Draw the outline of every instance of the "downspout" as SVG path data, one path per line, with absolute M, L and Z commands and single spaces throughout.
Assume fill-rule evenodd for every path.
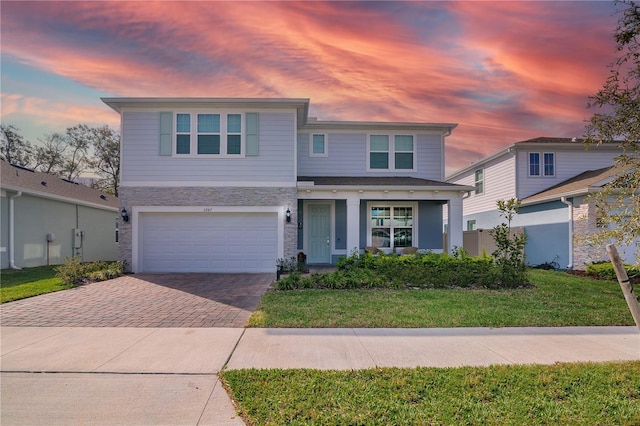
M 22 269 L 15 265 L 15 255 L 14 257 L 15 249 L 15 228 L 14 199 L 22 196 L 22 191 L 17 191 L 16 194 L 9 197 L 9 247 L 9 269 Z
M 568 201 L 565 196 L 562 196 L 560 201 L 568 206 L 568 213 L 569 239 L 568 244 L 569 242 L 569 263 L 567 267 L 569 270 L 573 269 L 573 250 L 574 252 L 573 243 L 573 206 L 572 202 Z

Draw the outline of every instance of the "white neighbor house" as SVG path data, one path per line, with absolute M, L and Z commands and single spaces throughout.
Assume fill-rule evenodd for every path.
M 597 212 L 585 197 L 610 180 L 615 157 L 621 153 L 617 143 L 604 144 L 586 150 L 581 140 L 562 138 L 541 137 L 512 144 L 506 148 L 450 175 L 446 182 L 475 187 L 475 190 L 463 201 L 463 218 L 465 230 L 490 229 L 504 221 L 497 210 L 496 201 L 516 198 L 522 201 L 522 206 L 512 225 L 516 227 L 523 227 L 528 239 L 526 249 L 527 263 L 534 265 L 556 260 L 562 268 L 583 269 L 588 262 L 607 258 L 604 249 L 595 251 L 581 243 L 580 236 L 593 231 L 597 225 Z M 635 263 L 635 249 L 623 247 L 621 253 L 627 262 Z
M 135 98 L 103 98 L 104 102 L 121 115 L 121 166 L 120 208 L 125 211 L 130 221 L 120 223 L 120 257 L 128 262 L 133 272 L 275 272 L 276 260 L 306 253 L 308 264 L 332 264 L 342 257 L 371 245 L 388 252 L 408 247 L 442 251 L 443 206 L 448 206 L 449 247 L 460 246 L 462 241 L 462 198 L 472 187 L 444 182 L 444 142 L 456 125 L 447 123 L 322 121 L 308 117 L 309 99 Z

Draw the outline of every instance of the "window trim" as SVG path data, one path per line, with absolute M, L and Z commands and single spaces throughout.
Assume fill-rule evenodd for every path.
M 366 141 L 366 157 L 367 155 L 366 171 L 369 172 L 393 173 L 400 172 L 417 172 L 417 135 L 408 133 L 389 133 L 381 132 L 379 133 L 368 133 Z M 388 159 L 388 167 L 384 169 L 371 167 L 371 136 L 387 136 L 389 140 Z M 396 168 L 395 153 L 407 153 L 410 151 L 396 151 L 396 136 L 411 136 L 412 140 L 412 156 L 413 161 L 412 168 Z M 372 151 L 375 152 L 384 152 L 382 151 Z
M 246 140 L 246 111 L 224 110 L 211 110 L 189 109 L 185 110 L 174 111 L 172 119 L 173 124 L 172 139 L 172 157 L 181 158 L 245 158 L 246 154 L 245 142 Z M 207 114 L 219 115 L 220 119 L 220 129 L 219 133 L 213 133 L 220 136 L 220 154 L 198 154 L 198 134 L 202 135 L 213 134 L 209 132 L 198 133 L 198 114 L 202 115 Z M 177 153 L 177 134 L 186 134 L 186 132 L 177 132 L 177 118 L 179 114 L 188 114 L 190 118 L 190 150 L 188 154 L 181 154 Z M 240 144 L 240 154 L 228 154 L 228 135 L 238 135 L 238 133 L 232 132 L 227 132 L 229 115 L 240 115 L 241 121 Z
M 556 176 L 556 159 L 555 152 L 545 151 L 532 151 L 527 153 L 527 176 L 535 178 L 550 178 Z M 531 154 L 537 154 L 539 161 L 538 166 L 539 170 L 539 174 L 531 174 Z M 545 168 L 548 165 L 545 160 L 545 155 L 551 155 L 553 159 L 552 165 L 553 167 L 553 174 L 546 174 Z
M 475 169 L 474 173 L 475 195 L 480 195 L 485 193 L 485 179 L 484 174 L 485 168 Z M 481 176 L 482 175 L 480 180 L 478 180 L 478 172 L 481 172 Z M 478 192 L 478 185 L 480 184 L 482 189 Z
M 325 133 L 310 133 L 309 136 L 309 156 L 312 157 L 328 157 L 328 135 Z M 314 153 L 313 150 L 314 136 L 317 136 L 315 135 L 322 136 L 323 136 L 324 146 L 324 152 L 322 153 Z
M 419 228 L 418 217 L 418 202 L 387 202 L 371 201 L 367 203 L 367 214 L 366 218 L 367 222 L 367 246 L 372 246 L 372 233 L 373 227 L 371 223 L 371 212 L 372 208 L 390 208 L 391 216 L 390 233 L 393 234 L 393 209 L 400 207 L 408 207 L 412 208 L 412 247 L 419 247 L 418 242 L 418 232 Z M 393 247 L 393 239 L 390 234 L 390 247 L 376 247 L 379 249 L 387 253 L 391 253 L 395 249 L 400 250 L 405 247 Z

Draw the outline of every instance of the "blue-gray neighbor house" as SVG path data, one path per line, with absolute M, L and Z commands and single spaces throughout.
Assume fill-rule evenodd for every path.
M 292 257 L 303 251 L 309 264 L 332 264 L 342 257 L 372 246 L 386 252 L 400 251 L 407 247 L 443 251 L 443 207 L 448 206 L 448 247 L 462 246 L 462 198 L 474 187 L 444 181 L 444 143 L 457 124 L 446 123 L 322 121 L 308 116 L 309 99 L 133 98 L 102 98 L 104 102 L 121 115 L 121 165 L 120 208 L 129 220 L 120 222 L 120 258 L 128 262 L 133 272 L 274 272 L 277 259 Z
M 597 230 L 599 211 L 587 196 L 611 180 L 616 172 L 613 166 L 615 157 L 621 153 L 618 143 L 605 143 L 586 150 L 580 139 L 541 137 L 512 144 L 504 149 L 450 175 L 446 180 L 451 183 L 474 186 L 474 191 L 464 200 L 463 217 L 466 231 L 490 229 L 504 221 L 497 210 L 496 201 L 514 198 L 521 200 L 522 206 L 512 225 L 523 228 L 528 238 L 525 250 L 528 264 L 535 265 L 556 260 L 562 268 L 575 269 L 584 269 L 589 262 L 607 259 L 604 247 L 596 248 L 585 245 L 583 237 Z M 623 246 L 618 248 L 626 262 L 636 263 L 637 246 Z

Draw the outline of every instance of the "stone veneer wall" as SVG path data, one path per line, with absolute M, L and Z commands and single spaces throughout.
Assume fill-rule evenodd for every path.
M 596 219 L 595 204 L 583 203 L 578 206 L 574 206 L 573 213 L 574 249 L 573 259 L 574 269 L 585 270 L 587 264 L 596 261 L 604 261 L 608 260 L 607 255 L 603 248 L 593 247 L 584 242 L 584 238 L 592 234 L 596 229 Z
M 125 207 L 131 216 L 133 206 L 288 206 L 291 211 L 292 221 L 284 225 L 284 256 L 288 258 L 297 255 L 297 191 L 295 187 L 285 188 L 259 187 L 121 187 L 119 191 L 120 208 Z M 132 260 L 132 230 L 131 221 L 125 224 L 120 218 L 119 229 L 119 259 L 127 262 L 127 268 L 130 269 Z

